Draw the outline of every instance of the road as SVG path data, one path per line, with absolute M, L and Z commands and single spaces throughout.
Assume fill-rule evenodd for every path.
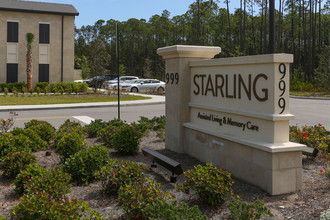
M 84 124 L 90 120 L 88 119 L 101 119 L 107 121 L 117 118 L 117 107 L 103 107 L 99 108 L 92 108 L 70 109 L 48 110 L 18 111 L 16 111 L 19 115 L 16 119 L 15 126 L 20 127 L 24 127 L 24 123 L 25 123 L 34 118 L 47 121 L 57 128 L 66 120 L 69 119 L 82 122 Z M 330 130 L 330 100 L 302 99 L 290 98 L 290 112 L 295 115 L 295 119 L 289 123 L 292 125 L 297 125 L 301 126 L 306 125 L 316 125 L 320 123 L 328 130 Z M 137 121 L 142 116 L 150 118 L 156 116 L 165 115 L 165 104 L 156 104 L 154 105 L 131 106 L 121 107 L 121 119 L 130 122 Z M 7 118 L 9 114 L 5 112 L 0 112 L 0 118 Z
M 88 117 L 94 119 L 101 119 L 105 121 L 108 121 L 118 117 L 118 113 L 117 107 L 102 107 L 98 108 L 92 108 L 70 109 L 46 110 L 20 111 L 15 112 L 19 114 L 15 121 L 15 127 L 24 127 L 24 124 L 32 119 L 44 120 L 49 122 L 56 128 L 63 124 L 65 120 L 70 119 L 70 120 L 79 121 L 84 125 L 84 121 L 88 121 Z M 151 105 L 131 106 L 121 107 L 121 119 L 127 122 L 131 122 L 139 120 L 140 116 L 144 116 L 150 118 L 156 116 L 165 115 L 165 104 L 154 104 L 156 105 Z M 9 114 L 5 112 L 0 112 L 0 118 L 8 118 Z M 82 116 L 88 116 L 86 117 L 80 117 Z
M 300 126 L 305 125 L 315 125 L 322 124 L 326 129 L 330 131 L 330 99 L 325 100 L 325 99 L 321 100 L 317 99 L 303 99 L 291 98 L 290 101 L 290 112 L 295 115 L 295 120 L 291 121 L 289 125 L 296 125 L 296 124 Z

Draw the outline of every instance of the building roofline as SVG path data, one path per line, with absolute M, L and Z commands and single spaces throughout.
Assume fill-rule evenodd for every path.
M 77 16 L 80 14 L 79 13 L 73 5 L 67 4 L 52 3 L 44 2 L 29 1 L 15 0 L 1 0 L 0 3 L 0 11 L 6 11 L 27 12 L 34 13 L 51 14 L 64 15 Z

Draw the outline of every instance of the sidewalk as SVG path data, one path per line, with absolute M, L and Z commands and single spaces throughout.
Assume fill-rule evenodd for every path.
M 35 105 L 20 105 L 4 106 L 0 106 L 0 112 L 16 111 L 35 110 L 61 109 L 83 108 L 104 107 L 115 107 L 119 106 L 117 101 L 114 102 L 97 102 L 83 103 L 61 104 L 57 104 Z M 145 105 L 160 104 L 164 104 L 165 102 L 165 96 L 150 95 L 142 94 L 138 94 L 130 93 L 130 95 L 137 95 L 147 97 L 151 97 L 151 99 L 142 100 L 126 101 L 122 101 L 120 102 L 120 106 L 128 106 Z

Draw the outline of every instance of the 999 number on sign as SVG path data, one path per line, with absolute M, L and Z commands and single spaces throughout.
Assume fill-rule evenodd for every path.
M 166 84 L 178 84 L 179 80 L 179 74 L 177 73 L 167 73 L 166 72 L 165 77 Z
M 285 64 L 281 63 L 279 66 L 279 71 L 282 76 L 280 79 L 278 86 L 280 91 L 281 92 L 280 97 L 278 101 L 278 105 L 281 109 L 281 112 L 278 114 L 282 114 L 284 111 L 286 107 L 286 101 L 283 97 L 286 91 L 286 84 L 284 80 L 283 80 L 286 75 L 286 68 Z

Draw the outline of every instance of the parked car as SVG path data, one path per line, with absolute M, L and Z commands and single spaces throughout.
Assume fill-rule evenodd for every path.
M 117 76 L 118 75 L 108 74 L 107 75 L 97 76 L 91 78 L 86 80 L 86 84 L 87 83 L 89 87 L 95 87 L 95 84 L 97 88 L 101 88 L 102 87 L 104 82 L 108 80 L 112 80 L 116 78 Z
M 131 92 L 154 92 L 161 93 L 165 92 L 165 82 L 155 79 L 142 79 L 140 80 L 134 81 L 133 83 L 129 84 L 128 83 L 121 86 L 122 89 Z
M 103 85 L 106 88 L 112 88 L 110 89 L 116 88 L 116 87 L 118 83 L 118 77 L 112 80 L 109 80 L 104 82 Z M 120 84 L 121 84 L 127 81 L 132 80 L 139 79 L 139 77 L 133 76 L 120 76 L 119 78 Z

